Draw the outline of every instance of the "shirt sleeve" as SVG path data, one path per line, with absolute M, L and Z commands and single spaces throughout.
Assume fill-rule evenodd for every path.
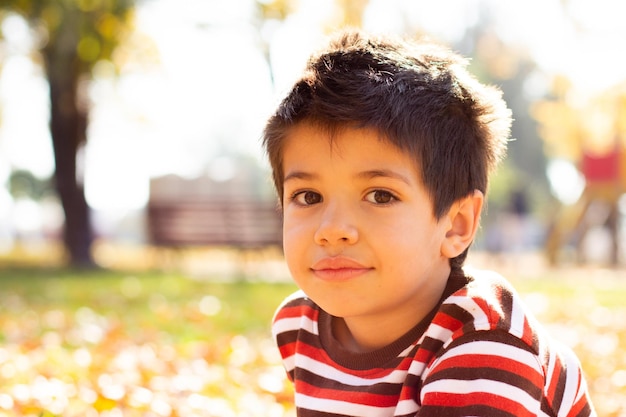
M 505 416 L 532 417 L 545 414 L 542 409 L 543 388 L 545 384 L 545 375 L 538 355 L 526 344 L 506 331 L 494 331 L 480 331 L 466 334 L 446 347 L 425 372 L 420 397 L 421 408 L 417 417 Z

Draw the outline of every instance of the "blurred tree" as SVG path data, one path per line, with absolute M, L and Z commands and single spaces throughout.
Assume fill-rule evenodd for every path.
M 552 83 L 550 94 L 542 100 L 533 103 L 530 109 L 532 117 L 538 121 L 540 134 L 545 145 L 546 153 L 551 157 L 563 158 L 573 162 L 578 161 L 582 154 L 582 132 L 580 128 L 580 121 L 583 113 L 577 110 L 573 104 L 568 102 L 568 96 L 574 90 L 571 81 L 562 75 L 556 75 Z
M 90 250 L 93 238 L 88 207 L 84 192 L 82 174 L 77 167 L 77 156 L 86 139 L 88 108 L 85 87 L 94 66 L 98 61 L 110 59 L 116 47 L 127 33 L 132 21 L 135 0 L 0 0 L 0 12 L 12 12 L 20 14 L 41 37 L 41 56 L 49 84 L 50 110 L 50 126 L 55 162 L 55 184 L 65 215 L 64 242 L 72 266 L 90 267 L 94 265 Z

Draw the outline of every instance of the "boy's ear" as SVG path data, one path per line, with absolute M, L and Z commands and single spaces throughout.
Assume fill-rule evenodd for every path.
M 459 255 L 469 247 L 473 240 L 478 229 L 482 208 L 484 201 L 484 194 L 480 191 L 476 189 L 473 193 L 454 202 L 446 215 L 448 222 L 448 228 L 441 249 L 441 254 L 447 258 L 453 258 Z

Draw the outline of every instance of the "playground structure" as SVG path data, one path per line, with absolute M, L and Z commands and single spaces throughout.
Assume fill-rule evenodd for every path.
M 545 240 L 546 257 L 551 265 L 557 265 L 563 261 L 565 248 L 573 249 L 575 262 L 585 263 L 589 260 L 586 251 L 593 244 L 598 251 L 597 242 L 589 241 L 592 231 L 602 230 L 610 242 L 608 246 L 599 246 L 600 251 L 605 251 L 602 261 L 611 266 L 617 266 L 624 261 L 624 232 L 622 223 L 626 190 L 626 83 L 609 91 L 586 100 L 564 98 L 565 94 L 557 101 L 539 103 L 533 111 L 541 126 L 541 135 L 544 140 L 548 157 L 568 159 L 575 164 L 585 180 L 584 188 L 578 200 L 572 205 L 561 204 L 555 212 Z M 571 102 L 586 103 L 576 106 Z

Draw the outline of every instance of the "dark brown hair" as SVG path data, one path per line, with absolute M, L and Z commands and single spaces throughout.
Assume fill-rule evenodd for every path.
M 466 71 L 467 61 L 443 46 L 427 42 L 413 42 L 387 37 L 369 36 L 361 32 L 350 30 L 335 36 L 325 49 L 311 57 L 302 77 L 297 81 L 266 125 L 263 141 L 273 170 L 273 179 L 281 201 L 283 192 L 282 146 L 292 127 L 305 121 L 333 132 L 347 126 L 377 129 L 383 138 L 414 157 L 424 185 L 433 199 L 433 214 L 438 220 L 455 201 L 470 194 L 477 189 L 486 194 L 489 175 L 505 153 L 511 122 L 511 114 L 498 89 L 480 83 Z

